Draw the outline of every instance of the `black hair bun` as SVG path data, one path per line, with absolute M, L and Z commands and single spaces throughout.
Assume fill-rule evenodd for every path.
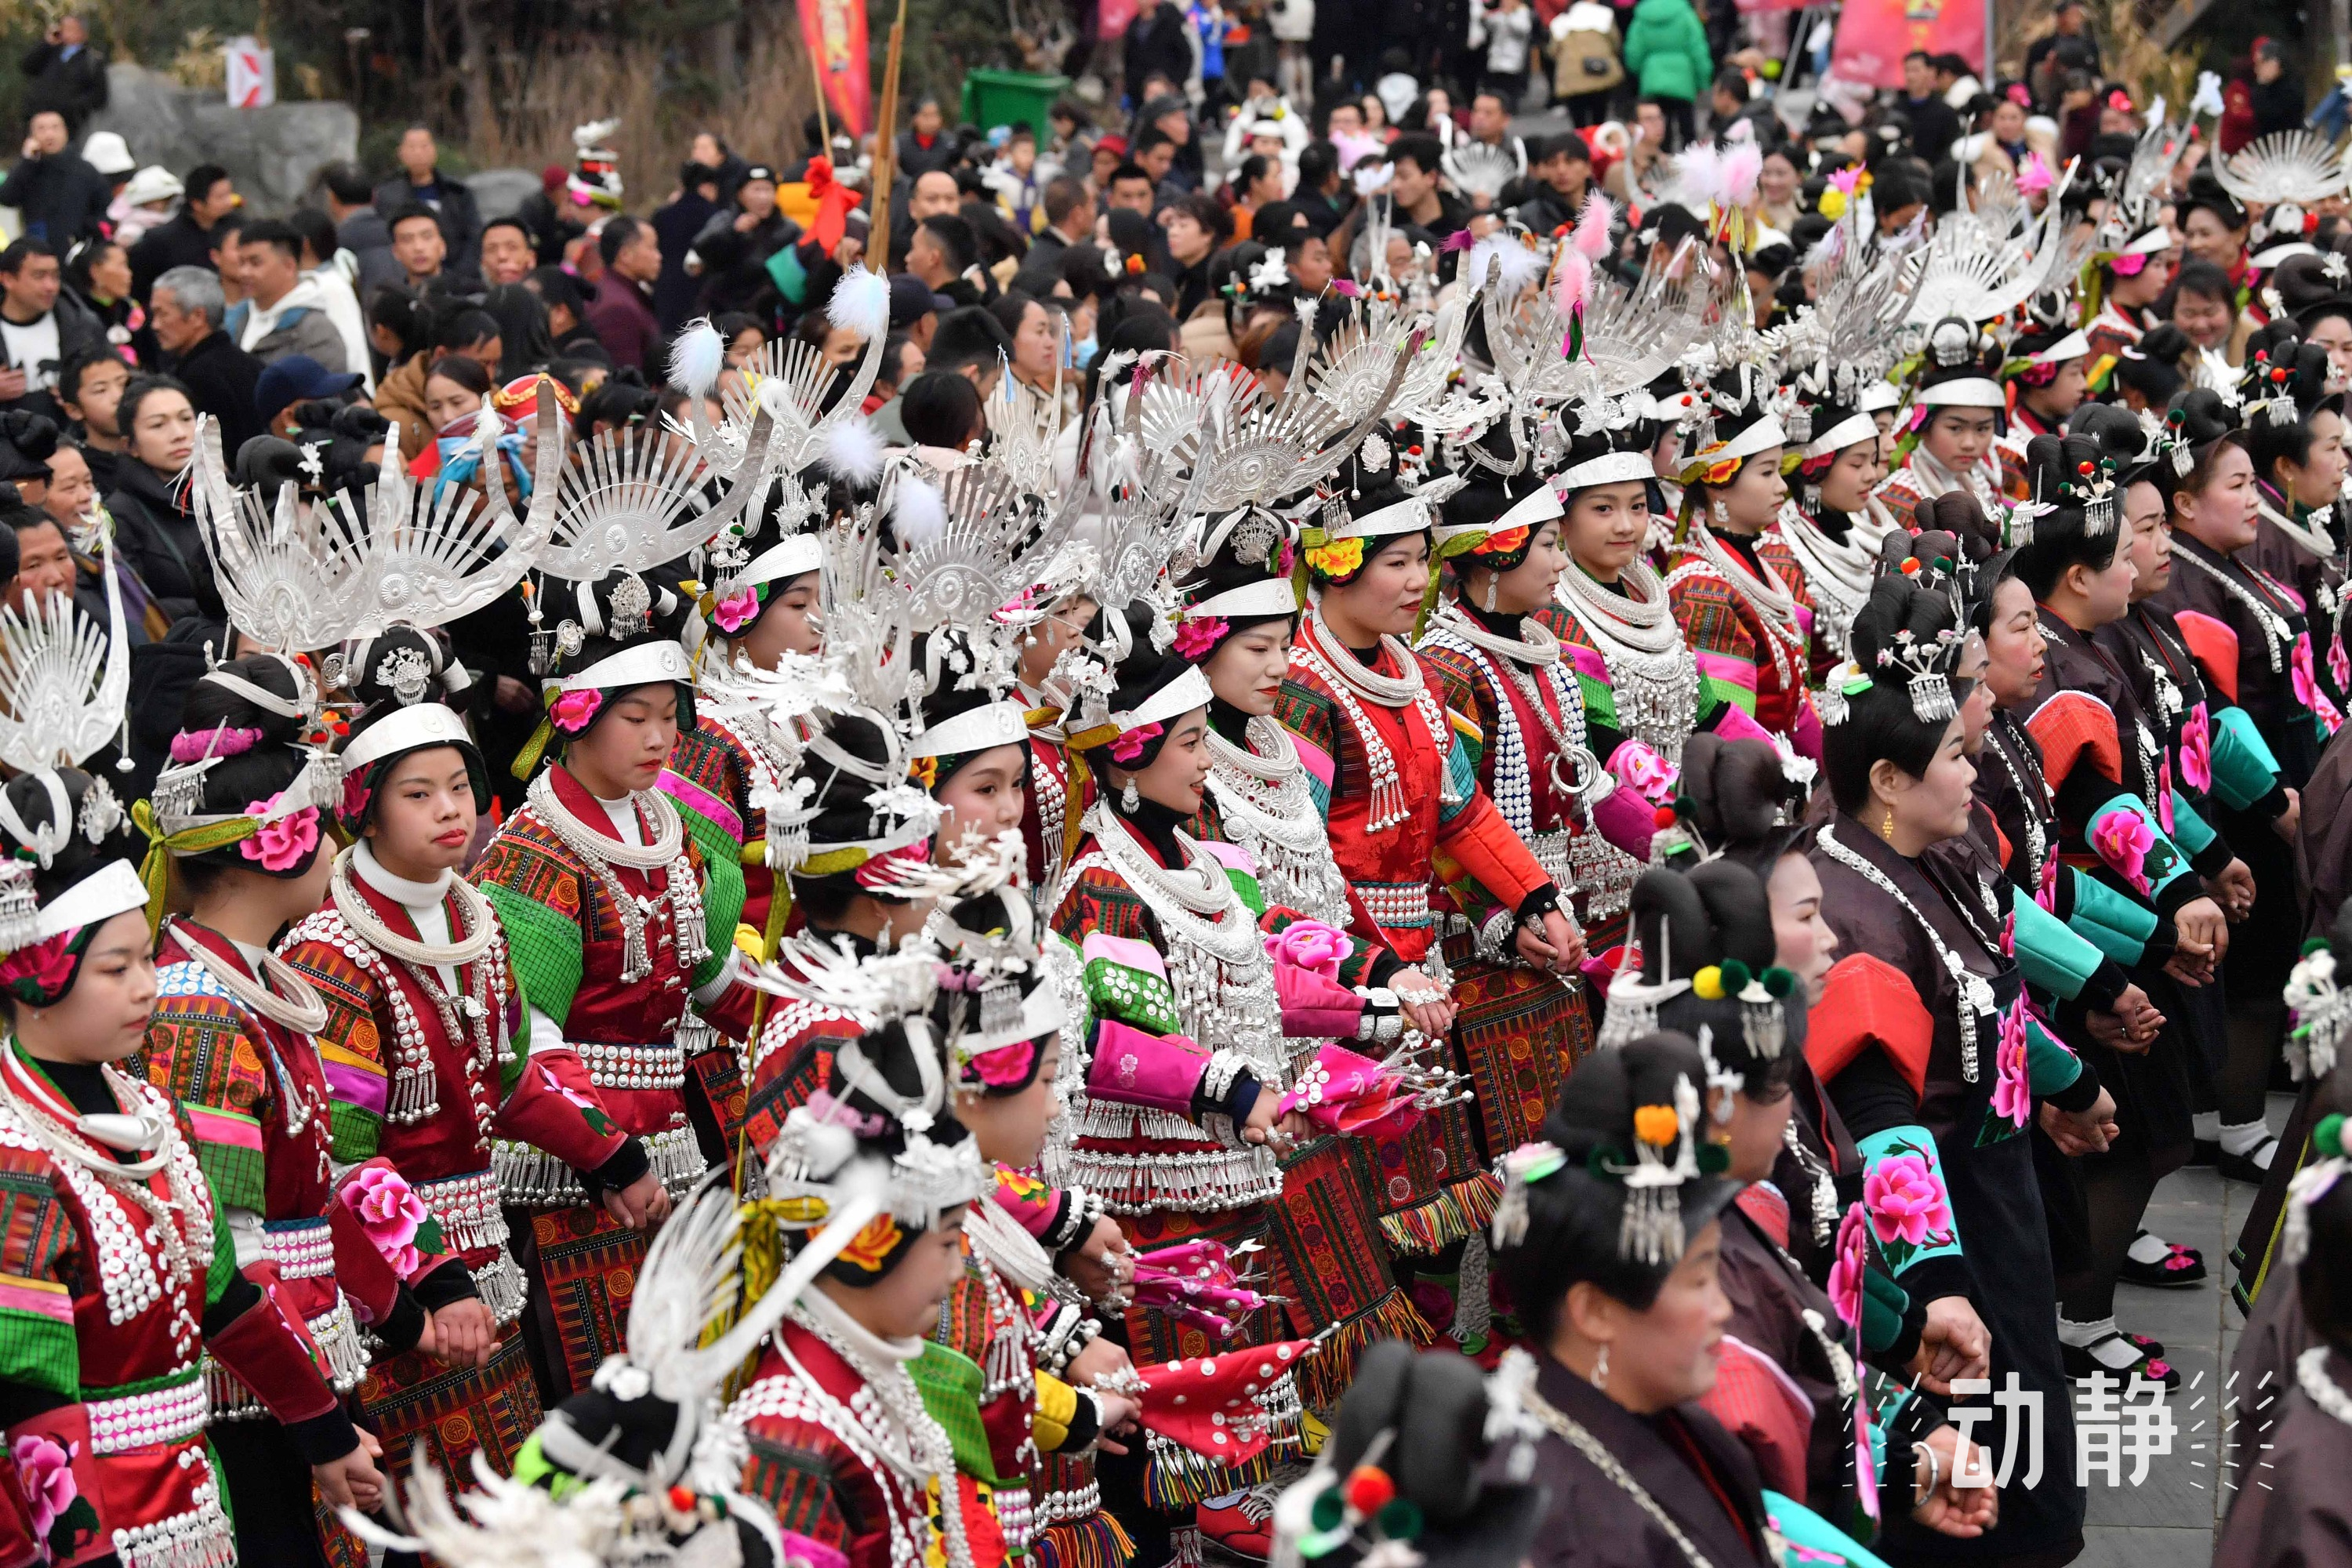
M 1685 742 L 1681 768 L 1681 792 L 1701 837 L 1708 846 L 1718 847 L 1759 840 L 1774 831 L 1790 803 L 1792 792 L 1776 749 L 1767 741 L 1750 738 L 1726 741 L 1710 731 L 1694 733 Z
M 113 860 L 137 858 L 143 845 L 124 807 L 104 777 L 75 768 L 59 768 L 55 773 L 66 794 L 66 842 L 44 863 L 11 832 L 0 828 L 0 854 L 26 853 L 33 869 L 35 892 L 43 904 Z M 43 776 L 30 773 L 8 780 L 4 788 L 8 801 L 23 824 L 37 837 L 55 825 L 54 804 Z M 83 829 L 84 818 L 106 826 L 95 844 Z M 99 798 L 94 805 L 87 805 L 95 792 Z
M 1848 643 L 1853 662 L 1867 675 L 1875 672 L 1880 651 L 1897 652 L 1901 633 L 1909 632 L 1914 646 L 1930 644 L 1942 633 L 1953 628 L 1954 619 L 1949 597 L 1899 574 L 1880 577 L 1854 616 Z
M 2173 401 L 2171 413 L 2178 416 L 2178 433 L 2192 448 L 2201 448 L 2236 430 L 2239 422 L 2234 409 L 2213 388 L 2197 387 L 2179 394 Z

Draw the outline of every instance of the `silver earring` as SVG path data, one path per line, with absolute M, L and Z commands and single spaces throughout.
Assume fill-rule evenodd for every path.
M 1485 609 L 1490 613 L 1496 611 L 1499 585 L 1499 573 L 1490 573 L 1488 584 L 1485 596 Z
M 1728 518 L 1727 503 L 1720 498 L 1716 498 L 1711 504 L 1711 512 L 1714 521 L 1719 525 L 1727 521 Z
M 1604 1344 L 1600 1350 L 1595 1362 L 1591 1381 L 1596 1392 L 1605 1392 L 1608 1376 L 1609 1362 L 1609 1348 Z
M 1122 807 L 1127 814 L 1133 815 L 1139 807 L 1139 797 L 1135 779 L 1131 776 L 1125 786 L 1121 795 Z

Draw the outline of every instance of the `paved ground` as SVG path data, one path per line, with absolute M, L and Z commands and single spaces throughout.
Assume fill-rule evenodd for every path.
M 2146 1482 L 2139 1488 L 2093 1486 L 2089 1502 L 2088 1548 L 2078 1568 L 2201 1568 L 2210 1561 L 2217 1523 L 2227 1509 L 2231 1482 L 2221 1466 L 2227 1368 L 2242 1321 L 2221 1287 L 2220 1265 L 2244 1220 L 2255 1189 L 2219 1179 L 2210 1168 L 2189 1168 L 2165 1180 L 2158 1193 L 2147 1223 L 2161 1236 L 2201 1248 L 2215 1276 L 2202 1289 L 2164 1291 L 2122 1287 L 2116 1302 L 2119 1327 L 2159 1338 L 2182 1373 L 2182 1387 L 2171 1402 L 2181 1429 L 2171 1458 L 2152 1460 Z M 2290 1100 L 2273 1096 L 2271 1123 L 2282 1126 Z

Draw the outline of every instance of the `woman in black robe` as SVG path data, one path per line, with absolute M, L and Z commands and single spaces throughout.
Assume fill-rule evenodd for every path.
M 2083 1493 L 2075 1482 L 2071 1402 L 2051 1309 L 2056 1293 L 2042 1207 L 2026 1131 L 2041 1101 L 2069 1136 L 2099 1142 L 2112 1128 L 2112 1103 L 2075 1058 L 2026 1015 L 2022 978 L 1978 888 L 1951 888 L 1948 866 L 1926 851 L 1969 830 L 1973 780 L 1950 671 L 1960 649 L 1949 598 L 1901 575 L 1882 580 L 1853 624 L 1852 665 L 1832 675 L 1823 768 L 1837 809 L 1817 835 L 1813 857 L 1843 953 L 1807 1026 L 1807 1056 L 1854 1138 L 1865 1167 L 1864 1204 L 1874 1258 L 1927 1309 L 1931 1360 L 1925 1384 L 1941 1394 L 1989 1351 L 1990 1385 L 2038 1393 L 2043 1405 L 2042 1469 L 2033 1474 L 2031 1452 L 1994 1456 L 2006 1469 L 1997 1527 L 1974 1539 L 1951 1539 L 1900 1519 L 1887 1521 L 1886 1548 L 1912 1561 L 2063 1564 L 2082 1551 Z

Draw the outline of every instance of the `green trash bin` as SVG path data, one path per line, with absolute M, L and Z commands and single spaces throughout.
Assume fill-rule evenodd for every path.
M 1070 87 L 1070 78 L 991 69 L 976 69 L 966 72 L 962 90 L 962 118 L 984 132 L 1024 121 L 1043 138 L 1049 133 L 1048 113 L 1053 103 Z

